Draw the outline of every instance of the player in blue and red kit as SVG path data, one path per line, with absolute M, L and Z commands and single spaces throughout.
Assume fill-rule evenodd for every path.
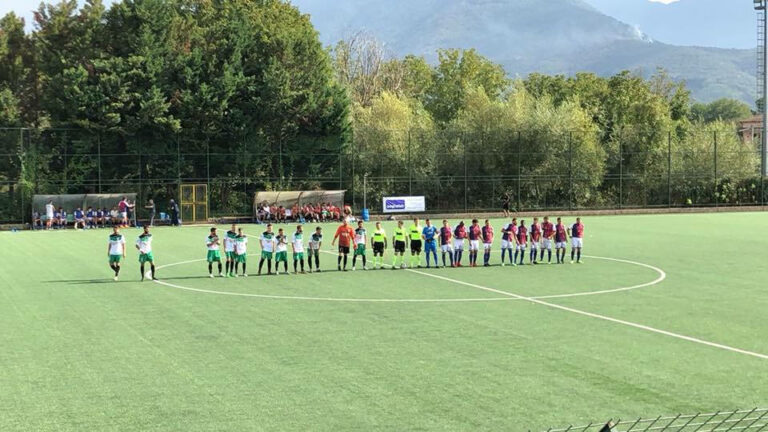
M 484 267 L 489 267 L 490 265 L 489 261 L 490 261 L 492 245 L 493 244 L 494 232 L 489 220 L 485 220 L 485 225 L 482 229 L 482 234 L 484 249 Z
M 505 258 L 508 250 L 509 254 L 510 262 L 513 263 L 513 253 L 510 245 L 514 245 L 514 241 L 510 242 L 511 230 L 510 230 L 512 223 L 504 226 L 500 230 L 502 234 L 501 249 L 501 267 L 505 266 Z
M 433 254 L 435 267 L 438 267 L 438 263 L 436 251 L 437 247 L 436 240 L 437 228 L 432 225 L 430 219 L 425 220 L 426 225 L 422 231 L 422 238 L 424 241 L 426 260 L 426 267 L 430 269 L 430 252 Z
M 538 217 L 535 217 L 530 229 L 530 262 L 533 264 L 538 264 L 537 259 L 538 251 L 540 244 L 542 232 L 541 226 L 538 221 Z
M 550 222 L 549 217 L 544 217 L 544 220 L 542 224 L 543 237 L 540 258 L 543 263 L 544 253 L 546 249 L 548 255 L 548 259 L 547 263 L 551 265 L 552 245 L 553 239 L 555 232 L 555 228 L 554 223 Z
M 568 236 L 566 226 L 562 222 L 561 218 L 559 216 L 557 219 L 557 223 L 555 226 L 555 242 L 557 262 L 559 264 L 563 264 L 566 252 L 567 240 Z
M 584 226 L 581 222 L 581 218 L 577 218 L 576 223 L 571 226 L 570 232 L 572 245 L 571 256 L 571 263 L 575 262 L 573 261 L 576 254 L 576 262 L 581 265 L 581 252 L 583 244 L 583 238 Z
M 456 267 L 462 267 L 461 260 L 463 255 L 464 245 L 464 241 L 467 236 L 467 233 L 464 221 L 461 221 L 454 231 L 454 263 Z
M 470 267 L 476 267 L 477 257 L 481 235 L 481 229 L 477 219 L 473 219 L 472 224 L 468 230 L 469 245 L 470 255 L 469 254 L 470 262 Z
M 455 267 L 454 261 L 453 250 L 451 242 L 452 236 L 452 229 L 449 224 L 447 220 L 443 220 L 443 225 L 440 229 L 439 234 L 442 256 L 443 267 L 446 267 L 446 254 L 448 254 L 450 265 L 451 267 Z
M 515 254 L 515 258 L 517 261 L 518 252 L 520 257 L 519 261 L 519 265 L 524 265 L 524 261 L 525 251 L 527 243 L 528 237 L 528 231 L 525 225 L 525 220 L 521 220 L 520 225 L 517 231 L 517 250 Z

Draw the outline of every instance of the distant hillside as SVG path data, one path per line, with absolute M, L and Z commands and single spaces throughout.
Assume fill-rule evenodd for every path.
M 608 16 L 580 0 L 335 0 L 293 0 L 294 4 L 310 15 L 325 44 L 333 44 L 344 37 L 361 30 L 368 31 L 387 44 L 388 48 L 396 55 L 415 54 L 434 60 L 438 48 L 475 48 L 482 54 L 503 65 L 512 76 L 524 76 L 531 72 L 572 74 L 581 71 L 590 71 L 605 75 L 628 69 L 651 73 L 658 67 L 665 67 L 674 78 L 685 79 L 698 101 L 709 101 L 722 97 L 734 97 L 753 105 L 755 81 L 755 58 L 753 50 L 731 50 L 674 46 L 652 41 L 636 28 Z
M 637 26 L 655 40 L 672 44 L 691 46 L 709 46 L 727 48 L 753 48 L 756 44 L 756 15 L 752 1 L 716 0 L 681 0 L 667 5 L 646 0 L 585 0 L 602 12 L 631 25 Z

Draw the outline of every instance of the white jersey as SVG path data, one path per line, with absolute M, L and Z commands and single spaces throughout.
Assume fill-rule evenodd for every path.
M 224 243 L 225 251 L 228 252 L 234 252 L 235 250 L 236 237 L 236 233 L 235 233 L 231 231 L 227 232 L 224 239 Z
M 236 238 L 234 242 L 235 246 L 235 252 L 239 255 L 245 255 L 247 252 L 247 246 L 248 240 L 247 236 L 243 235 Z
M 51 204 L 46 204 L 45 209 L 47 218 L 53 218 L 55 210 L 54 206 Z
M 275 238 L 277 239 L 276 252 L 278 253 L 283 252 L 287 252 L 287 245 L 285 236 L 281 236 L 279 235 Z
M 125 248 L 125 237 L 121 234 L 112 234 L 109 238 L 109 255 L 118 255 L 122 256 L 124 252 Z
M 270 233 L 264 232 L 261 237 L 261 244 L 263 252 L 273 252 L 275 245 L 275 233 Z
M 297 233 L 299 232 L 295 233 L 294 234 L 292 238 L 292 242 L 294 253 L 303 253 L 304 251 L 303 237 L 303 233 Z
M 152 252 L 152 234 L 142 234 L 137 238 L 136 245 L 138 246 L 140 254 L 147 254 Z
M 219 240 L 218 236 L 208 236 L 206 239 L 206 244 L 209 251 L 216 251 L 220 250 L 220 246 L 218 242 Z

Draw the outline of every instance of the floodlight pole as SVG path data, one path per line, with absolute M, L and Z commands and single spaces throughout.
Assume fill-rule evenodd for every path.
M 763 12 L 762 29 L 762 44 L 763 56 L 761 60 L 763 76 L 759 78 L 763 79 L 762 86 L 762 119 L 761 148 L 761 176 L 764 177 L 768 176 L 768 165 L 767 161 L 768 149 L 768 52 L 766 52 L 768 49 L 768 11 L 766 11 L 766 0 L 753 0 L 755 10 Z

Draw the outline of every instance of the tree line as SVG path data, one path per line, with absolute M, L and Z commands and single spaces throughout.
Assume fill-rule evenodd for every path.
M 96 192 L 98 187 L 121 189 L 147 179 L 158 180 L 141 193 L 146 196 L 175 195 L 175 179 L 213 180 L 211 201 L 223 212 L 247 212 L 249 190 L 339 186 L 358 189 L 364 176 L 377 177 L 372 192 L 391 193 L 403 191 L 402 176 L 418 180 L 426 192 L 432 188 L 430 181 L 462 187 L 455 167 L 464 166 L 470 175 L 497 176 L 500 190 L 516 191 L 512 178 L 548 179 L 525 185 L 525 194 L 539 196 L 567 194 L 576 206 L 601 206 L 615 201 L 614 177 L 629 174 L 651 196 L 664 187 L 661 180 L 671 167 L 666 154 L 675 153 L 671 170 L 690 181 L 688 196 L 700 193 L 717 194 L 722 203 L 745 198 L 720 187 L 750 188 L 756 174 L 757 154 L 738 137 L 733 121 L 751 114 L 748 106 L 729 99 L 701 105 L 692 102 L 684 84 L 671 79 L 662 71 L 647 79 L 627 71 L 608 78 L 594 75 L 509 77 L 503 68 L 473 50 L 440 49 L 435 63 L 419 56 L 393 57 L 376 40 L 361 32 L 331 47 L 323 47 L 308 17 L 282 0 L 121 0 L 106 8 L 100 0 L 88 0 L 79 8 L 76 0 L 42 3 L 34 15 L 34 30 L 26 33 L 24 20 L 10 12 L 0 20 L 0 128 L 30 128 L 29 136 L 21 139 L 7 129 L 0 133 L 0 183 L 4 184 L 9 208 L 19 208 L 19 195 L 37 193 Z M 713 137 L 717 137 L 723 171 L 717 184 L 699 177 L 714 164 Z M 551 175 L 576 171 L 578 182 Z

